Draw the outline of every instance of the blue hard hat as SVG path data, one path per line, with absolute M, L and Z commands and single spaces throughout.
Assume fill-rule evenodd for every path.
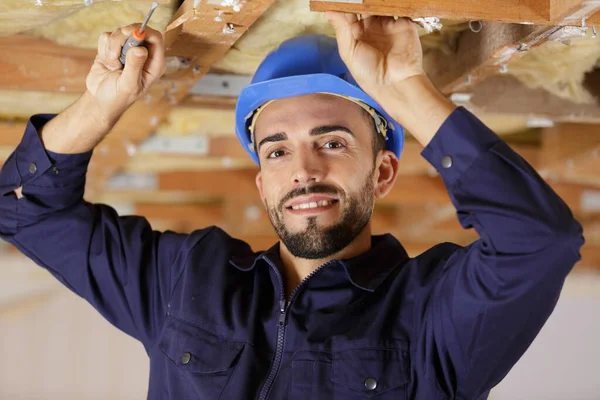
M 255 111 L 269 101 L 314 93 L 327 93 L 341 96 L 366 105 L 376 111 L 375 115 L 376 125 L 382 122 L 387 128 L 386 140 L 387 146 L 399 159 L 404 143 L 404 130 L 383 108 L 361 89 L 353 78 L 339 55 L 336 39 L 318 34 L 306 34 L 295 37 L 284 42 L 267 56 L 257 70 L 250 85 L 243 89 L 238 99 L 236 109 L 236 135 L 245 149 L 258 165 L 258 158 L 252 142 L 251 125 Z M 384 121 L 377 121 L 378 117 Z

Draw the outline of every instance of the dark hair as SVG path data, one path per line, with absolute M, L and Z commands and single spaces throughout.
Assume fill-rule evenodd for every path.
M 372 139 L 373 161 L 374 163 L 379 152 L 385 150 L 387 146 L 385 137 L 380 133 L 378 132 L 373 118 L 366 110 L 361 107 L 359 107 L 361 111 L 364 118 L 366 118 L 372 132 Z

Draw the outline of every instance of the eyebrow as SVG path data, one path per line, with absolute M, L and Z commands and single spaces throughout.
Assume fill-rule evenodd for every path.
M 316 127 L 310 130 L 309 135 L 312 136 L 316 136 L 326 134 L 331 132 L 340 131 L 345 132 L 354 137 L 354 133 L 348 128 L 340 125 L 326 125 Z M 264 144 L 271 142 L 275 142 L 280 141 L 287 140 L 287 134 L 284 132 L 280 132 L 266 137 L 260 141 L 258 145 L 258 150 Z

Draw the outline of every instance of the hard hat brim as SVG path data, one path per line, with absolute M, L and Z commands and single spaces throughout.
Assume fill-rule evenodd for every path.
M 318 93 L 329 93 L 349 97 L 361 101 L 375 109 L 387 120 L 389 129 L 386 141 L 388 149 L 395 153 L 399 159 L 404 143 L 404 131 L 401 125 L 394 121 L 392 117 L 386 113 L 380 105 L 360 89 L 341 78 L 330 74 L 321 73 L 317 74 L 298 75 L 274 79 L 249 85 L 240 94 L 236 107 L 236 134 L 238 139 L 252 159 L 258 164 L 258 158 L 253 146 L 249 129 L 251 118 L 256 109 L 267 102 L 273 100 Z

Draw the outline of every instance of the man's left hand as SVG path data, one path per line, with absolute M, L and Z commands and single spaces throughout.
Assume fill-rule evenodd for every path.
M 336 12 L 327 12 L 326 14 L 336 34 L 340 56 L 361 88 L 373 97 L 384 88 L 388 88 L 392 85 L 400 84 L 407 79 L 419 75 L 424 75 L 422 48 L 416 24 L 407 18 L 399 18 L 375 16 L 364 16 L 359 20 L 355 14 Z

